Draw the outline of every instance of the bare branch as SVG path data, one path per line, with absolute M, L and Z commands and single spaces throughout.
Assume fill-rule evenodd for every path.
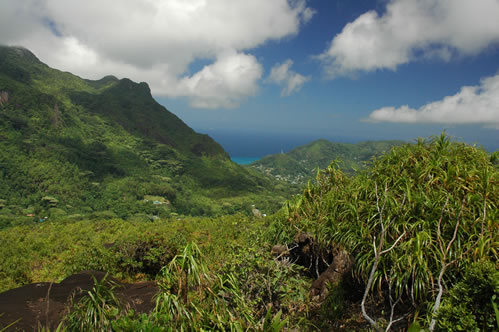
M 442 208 L 440 217 L 437 228 L 437 238 L 439 243 L 440 249 L 442 253 L 444 252 L 442 240 L 441 235 L 441 225 L 443 218 L 444 211 L 448 203 L 449 199 L 449 197 L 447 197 L 446 201 L 443 207 Z
M 320 274 L 319 273 L 319 256 L 317 253 L 316 258 L 315 266 L 317 278 L 319 278 Z
M 481 237 L 483 236 L 485 229 L 485 225 L 487 213 L 487 206 L 486 195 L 484 195 L 483 213 L 483 217 L 481 225 Z
M 379 256 L 376 256 L 375 261 L 371 270 L 367 285 L 366 286 L 363 297 L 361 303 L 361 308 L 363 316 L 371 325 L 374 328 L 378 331 L 380 331 L 380 330 L 376 322 L 367 314 L 365 306 L 365 302 L 369 293 L 374 277 L 375 272 L 377 268 Z
M 381 255 L 388 252 L 392 250 L 403 237 L 405 235 L 406 231 L 404 231 L 397 239 L 391 247 L 380 252 L 380 256 Z
M 456 224 L 453 235 L 452 239 L 450 240 L 446 249 L 445 254 L 447 255 L 453 242 L 455 241 L 460 223 L 461 218 L 463 209 L 464 209 L 464 197 L 461 206 L 461 208 L 458 215 Z
M 443 276 L 448 265 L 443 262 L 442 261 L 442 266 L 438 279 L 438 284 L 439 290 L 436 298 L 435 303 L 432 314 L 433 314 L 432 320 L 431 320 L 430 324 L 429 331 L 434 331 L 436 323 L 436 313 L 437 313 L 440 306 L 441 300 L 441 298 L 443 294 L 444 288 L 442 284 L 442 282 Z
M 368 295 L 374 281 L 374 277 L 377 270 L 380 259 L 382 255 L 392 250 L 406 234 L 406 230 L 400 235 L 390 248 L 383 250 L 382 249 L 385 242 L 385 236 L 388 229 L 391 226 L 395 219 L 388 220 L 387 227 L 385 227 L 385 223 L 383 219 L 383 214 L 387 199 L 388 185 L 385 183 L 384 199 L 381 207 L 380 204 L 380 197 L 379 197 L 377 184 L 375 182 L 376 203 L 381 229 L 379 241 L 377 245 L 376 244 L 377 237 L 374 234 L 373 239 L 374 260 L 363 296 L 361 304 L 362 315 L 371 325 L 376 331 L 382 331 L 374 319 L 370 317 L 367 313 L 365 305 Z M 389 291 L 391 310 L 389 323 L 386 329 L 387 332 L 394 323 L 399 321 L 407 316 L 407 314 L 394 320 L 393 319 L 395 308 L 401 299 L 402 291 L 399 295 L 396 301 L 394 302 L 391 295 L 391 283 L 389 283 Z M 401 205 L 405 204 L 405 194 Z
M 446 262 L 448 253 L 454 241 L 455 241 L 460 223 L 462 212 L 464 208 L 465 199 L 463 199 L 461 206 L 457 219 L 452 239 L 449 242 L 444 252 L 442 252 L 443 258 L 442 256 L 441 268 L 437 282 L 438 286 L 438 291 L 432 313 L 432 318 L 430 324 L 429 330 L 430 332 L 434 331 L 436 324 L 436 315 L 439 309 L 441 303 L 441 299 L 444 291 L 444 287 L 442 283 L 443 277 L 447 268 L 451 265 L 456 262 L 457 258 L 449 262 Z M 439 241 L 441 250 L 443 250 L 443 240 L 441 237 L 440 226 L 441 218 L 439 224 L 437 236 Z M 446 202 L 447 205 L 448 198 Z

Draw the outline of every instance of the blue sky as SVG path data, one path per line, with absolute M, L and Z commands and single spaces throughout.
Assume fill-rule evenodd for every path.
M 122 0 L 118 9 L 113 1 L 97 0 L 80 1 L 72 0 L 5 0 L 0 5 L 0 43 L 26 46 L 52 67 L 73 72 L 85 78 L 96 79 L 109 74 L 148 82 L 156 99 L 196 130 L 211 134 L 225 145 L 234 137 L 303 137 L 302 141 L 318 138 L 346 141 L 386 139 L 413 139 L 438 134 L 444 129 L 458 139 L 483 145 L 490 150 L 499 148 L 499 0 L 308 0 L 143 0 Z M 259 139 L 254 144 L 266 144 Z

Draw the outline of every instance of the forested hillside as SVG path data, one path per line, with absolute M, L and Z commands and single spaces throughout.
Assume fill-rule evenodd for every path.
M 383 141 L 363 142 L 354 144 L 344 143 L 336 143 L 325 140 L 318 140 L 296 148 L 287 153 L 276 154 L 267 156 L 251 164 L 251 167 L 274 177 L 279 180 L 294 184 L 306 184 L 308 180 L 314 177 L 318 169 L 324 169 L 334 160 L 339 161 L 338 165 L 345 173 L 352 174 L 356 171 L 361 169 L 375 156 L 388 152 L 392 147 L 403 144 L 403 141 Z
M 197 134 L 177 117 L 153 100 L 147 83 L 138 84 L 126 79 L 119 80 L 111 76 L 95 81 L 85 80 L 71 74 L 52 69 L 42 63 L 27 49 L 16 47 L 0 47 L 0 224 L 13 223 L 13 215 L 24 221 L 62 217 L 77 218 L 92 214 L 96 217 L 112 217 L 148 219 L 172 214 L 217 215 L 244 211 L 251 212 L 251 203 L 266 211 L 273 210 L 283 202 L 285 192 L 274 191 L 274 182 L 265 177 L 232 163 L 221 146 L 206 135 Z

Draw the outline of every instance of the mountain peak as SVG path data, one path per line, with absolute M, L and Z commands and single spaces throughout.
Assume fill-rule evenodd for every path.
M 4 53 L 9 55 L 12 56 L 35 63 L 41 63 L 41 61 L 29 50 L 21 46 L 8 46 L 0 45 L 0 53 Z

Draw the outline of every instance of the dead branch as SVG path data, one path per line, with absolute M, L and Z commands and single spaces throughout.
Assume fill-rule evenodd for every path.
M 385 222 L 383 219 L 383 214 L 387 199 L 388 186 L 385 183 L 384 198 L 381 208 L 380 205 L 380 201 L 377 184 L 375 182 L 376 204 L 381 228 L 380 239 L 378 245 L 376 245 L 376 236 L 373 237 L 373 249 L 375 256 L 373 265 L 371 269 L 369 277 L 363 296 L 361 303 L 362 316 L 367 320 L 376 331 L 383 331 L 378 325 L 375 320 L 368 315 L 365 307 L 365 303 L 370 291 L 379 262 L 382 255 L 387 253 L 394 249 L 398 242 L 403 238 L 406 233 L 405 231 L 399 236 L 392 246 L 382 251 L 383 245 L 384 247 L 386 233 L 394 221 L 394 218 L 389 219 L 387 223 L 387 227 L 385 227 Z M 390 304 L 391 308 L 389 321 L 385 331 L 389 330 L 393 324 L 405 318 L 409 314 L 405 314 L 398 318 L 394 319 L 395 308 L 400 301 L 401 300 L 402 292 L 398 296 L 397 300 L 393 301 L 391 286 L 391 282 L 389 282 L 389 290 Z M 401 206 L 405 204 L 406 195 L 404 195 Z
M 446 202 L 443 207 L 437 230 L 437 237 L 442 255 L 441 267 L 438 278 L 437 282 L 438 286 L 438 291 L 432 313 L 432 318 L 430 324 L 429 330 L 430 332 L 434 331 L 436 324 L 436 314 L 438 311 L 441 303 L 441 299 L 444 291 L 444 287 L 442 283 L 444 274 L 449 266 L 456 262 L 457 258 L 448 262 L 446 260 L 451 247 L 456 238 L 464 205 L 465 200 L 463 199 L 459 213 L 457 219 L 453 235 L 451 239 L 444 250 L 445 245 L 441 235 L 441 224 L 443 217 L 443 212 L 448 202 L 449 198 L 447 198 Z

